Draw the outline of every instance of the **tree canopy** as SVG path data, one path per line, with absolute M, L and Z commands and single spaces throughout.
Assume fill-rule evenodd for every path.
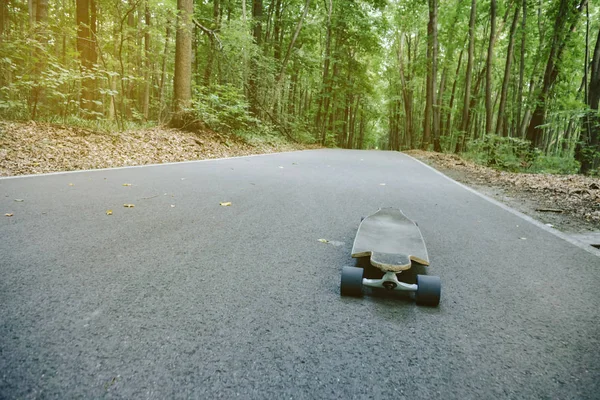
M 419 148 L 450 152 L 477 152 L 484 155 L 488 164 L 525 165 L 536 157 L 577 158 L 582 172 L 597 171 L 600 165 L 600 120 L 597 109 L 600 96 L 600 5 L 586 0 L 554 0 L 547 2 L 531 0 L 387 0 L 205 0 L 77 0 L 73 2 L 38 0 L 0 0 L 0 118 L 73 123 L 84 120 L 110 124 L 119 129 L 134 125 L 169 123 L 181 127 L 205 126 L 217 131 L 248 132 L 258 135 L 280 132 L 291 140 L 348 148 L 375 148 L 397 150 Z

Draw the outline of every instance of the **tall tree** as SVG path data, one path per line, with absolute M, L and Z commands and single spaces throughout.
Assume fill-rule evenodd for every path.
M 187 122 L 186 112 L 191 105 L 191 89 L 192 73 L 191 69 L 192 61 L 192 34 L 193 0 L 177 0 L 177 6 L 178 14 L 177 21 L 175 63 L 174 78 L 174 112 L 171 120 L 170 125 L 176 127 L 183 127 Z
M 494 48 L 496 33 L 496 0 L 491 0 L 490 5 L 490 36 L 486 64 L 486 74 L 485 97 L 486 123 L 485 128 L 486 135 L 492 133 L 493 119 L 492 87 L 492 76 L 493 66 L 492 68 L 493 60 Z
M 537 96 L 535 109 L 527 129 L 526 138 L 530 141 L 532 146 L 540 148 L 542 144 L 542 136 L 543 132 L 541 127 L 544 123 L 548 95 L 559 74 L 560 68 L 560 62 L 564 50 L 579 21 L 580 15 L 588 0 L 560 0 L 556 16 L 550 50 L 543 77 L 542 87 Z
M 435 94 L 437 67 L 436 63 L 437 59 L 437 5 L 436 0 L 428 0 L 429 16 L 429 20 L 427 28 L 427 65 L 426 94 L 426 105 L 423 126 L 422 149 L 427 150 L 431 141 L 432 131 L 432 120 L 435 121 L 433 106 L 435 103 Z M 433 136 L 439 135 L 439 131 L 436 131 L 434 125 L 433 130 Z
M 80 101 L 80 108 L 88 112 L 85 116 L 90 117 L 89 112 L 95 111 L 95 79 L 93 79 L 93 65 L 97 62 L 96 39 L 96 5 L 95 0 L 77 0 L 76 5 L 77 39 L 77 49 L 79 53 L 81 64 L 81 71 L 83 75 L 82 82 L 82 89 Z
M 465 81 L 464 96 L 462 112 L 462 116 L 460 128 L 461 134 L 456 143 L 456 147 L 455 152 L 462 152 L 462 144 L 464 140 L 464 136 L 467 135 L 467 131 L 470 115 L 471 84 L 472 78 L 473 64 L 475 40 L 475 31 L 474 33 L 476 14 L 476 0 L 471 0 L 471 7 L 469 23 L 469 39 L 466 74 Z
M 600 117 L 598 113 L 600 101 L 600 28 L 598 33 L 590 67 L 590 78 L 587 90 L 586 102 L 589 108 L 586 113 L 583 119 L 582 136 L 576 148 L 575 157 L 580 163 L 580 173 L 587 173 L 600 166 Z
M 503 130 L 505 115 L 505 109 L 507 98 L 511 72 L 511 65 L 513 57 L 514 39 L 519 16 L 520 5 L 516 3 L 515 8 L 514 15 L 511 26 L 509 36 L 509 41 L 506 58 L 503 82 L 501 92 L 500 102 L 497 121 L 496 130 L 496 135 L 503 135 L 505 130 Z

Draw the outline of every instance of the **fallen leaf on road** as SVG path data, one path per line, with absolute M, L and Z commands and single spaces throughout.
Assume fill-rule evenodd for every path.
M 106 211 L 106 215 L 112 215 L 113 213 L 113 211 L 109 209 L 109 210 Z
M 22 199 L 14 199 L 15 202 L 24 202 L 24 200 Z
M 230 206 L 233 204 L 230 202 L 220 202 L 220 205 L 223 206 Z
M 318 239 L 319 242 L 324 243 L 328 243 L 330 242 L 326 239 Z
M 72 183 L 67 184 L 70 186 L 74 186 L 74 184 Z
M 15 214 L 11 213 L 7 213 L 6 212 L 5 217 L 11 217 Z
M 131 186 L 133 185 L 129 183 L 125 183 L 121 186 Z
M 124 204 L 124 207 L 127 208 L 132 208 L 136 206 L 133 204 Z

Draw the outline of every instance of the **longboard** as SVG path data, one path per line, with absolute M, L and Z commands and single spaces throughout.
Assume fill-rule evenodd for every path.
M 413 261 L 423 265 L 429 265 L 429 259 L 425 243 L 420 230 L 416 223 L 404 215 L 401 210 L 394 208 L 382 208 L 375 213 L 364 218 L 360 224 L 356 235 L 351 254 L 352 258 L 370 257 L 371 264 L 384 272 L 399 272 L 410 269 Z

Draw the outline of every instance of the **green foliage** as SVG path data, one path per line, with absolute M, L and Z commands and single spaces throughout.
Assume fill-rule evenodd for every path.
M 577 173 L 580 164 L 571 156 L 565 157 L 544 155 L 537 149 L 532 150 L 529 142 L 522 139 L 507 137 L 499 137 L 495 135 L 485 135 L 484 137 L 470 142 L 468 153 L 462 154 L 467 158 L 477 163 L 497 169 L 514 172 L 569 174 Z
M 470 151 L 464 156 L 478 163 L 495 168 L 515 172 L 527 169 L 538 156 L 536 152 L 531 150 L 529 142 L 523 139 L 508 137 L 501 137 L 494 135 L 485 135 L 481 138 L 470 142 L 468 147 Z
M 210 91 L 201 89 L 196 92 L 193 103 L 193 109 L 195 116 L 213 130 L 229 132 L 242 130 L 257 126 L 261 122 L 250 114 L 248 102 L 243 94 L 235 87 L 228 85 L 215 85 Z

